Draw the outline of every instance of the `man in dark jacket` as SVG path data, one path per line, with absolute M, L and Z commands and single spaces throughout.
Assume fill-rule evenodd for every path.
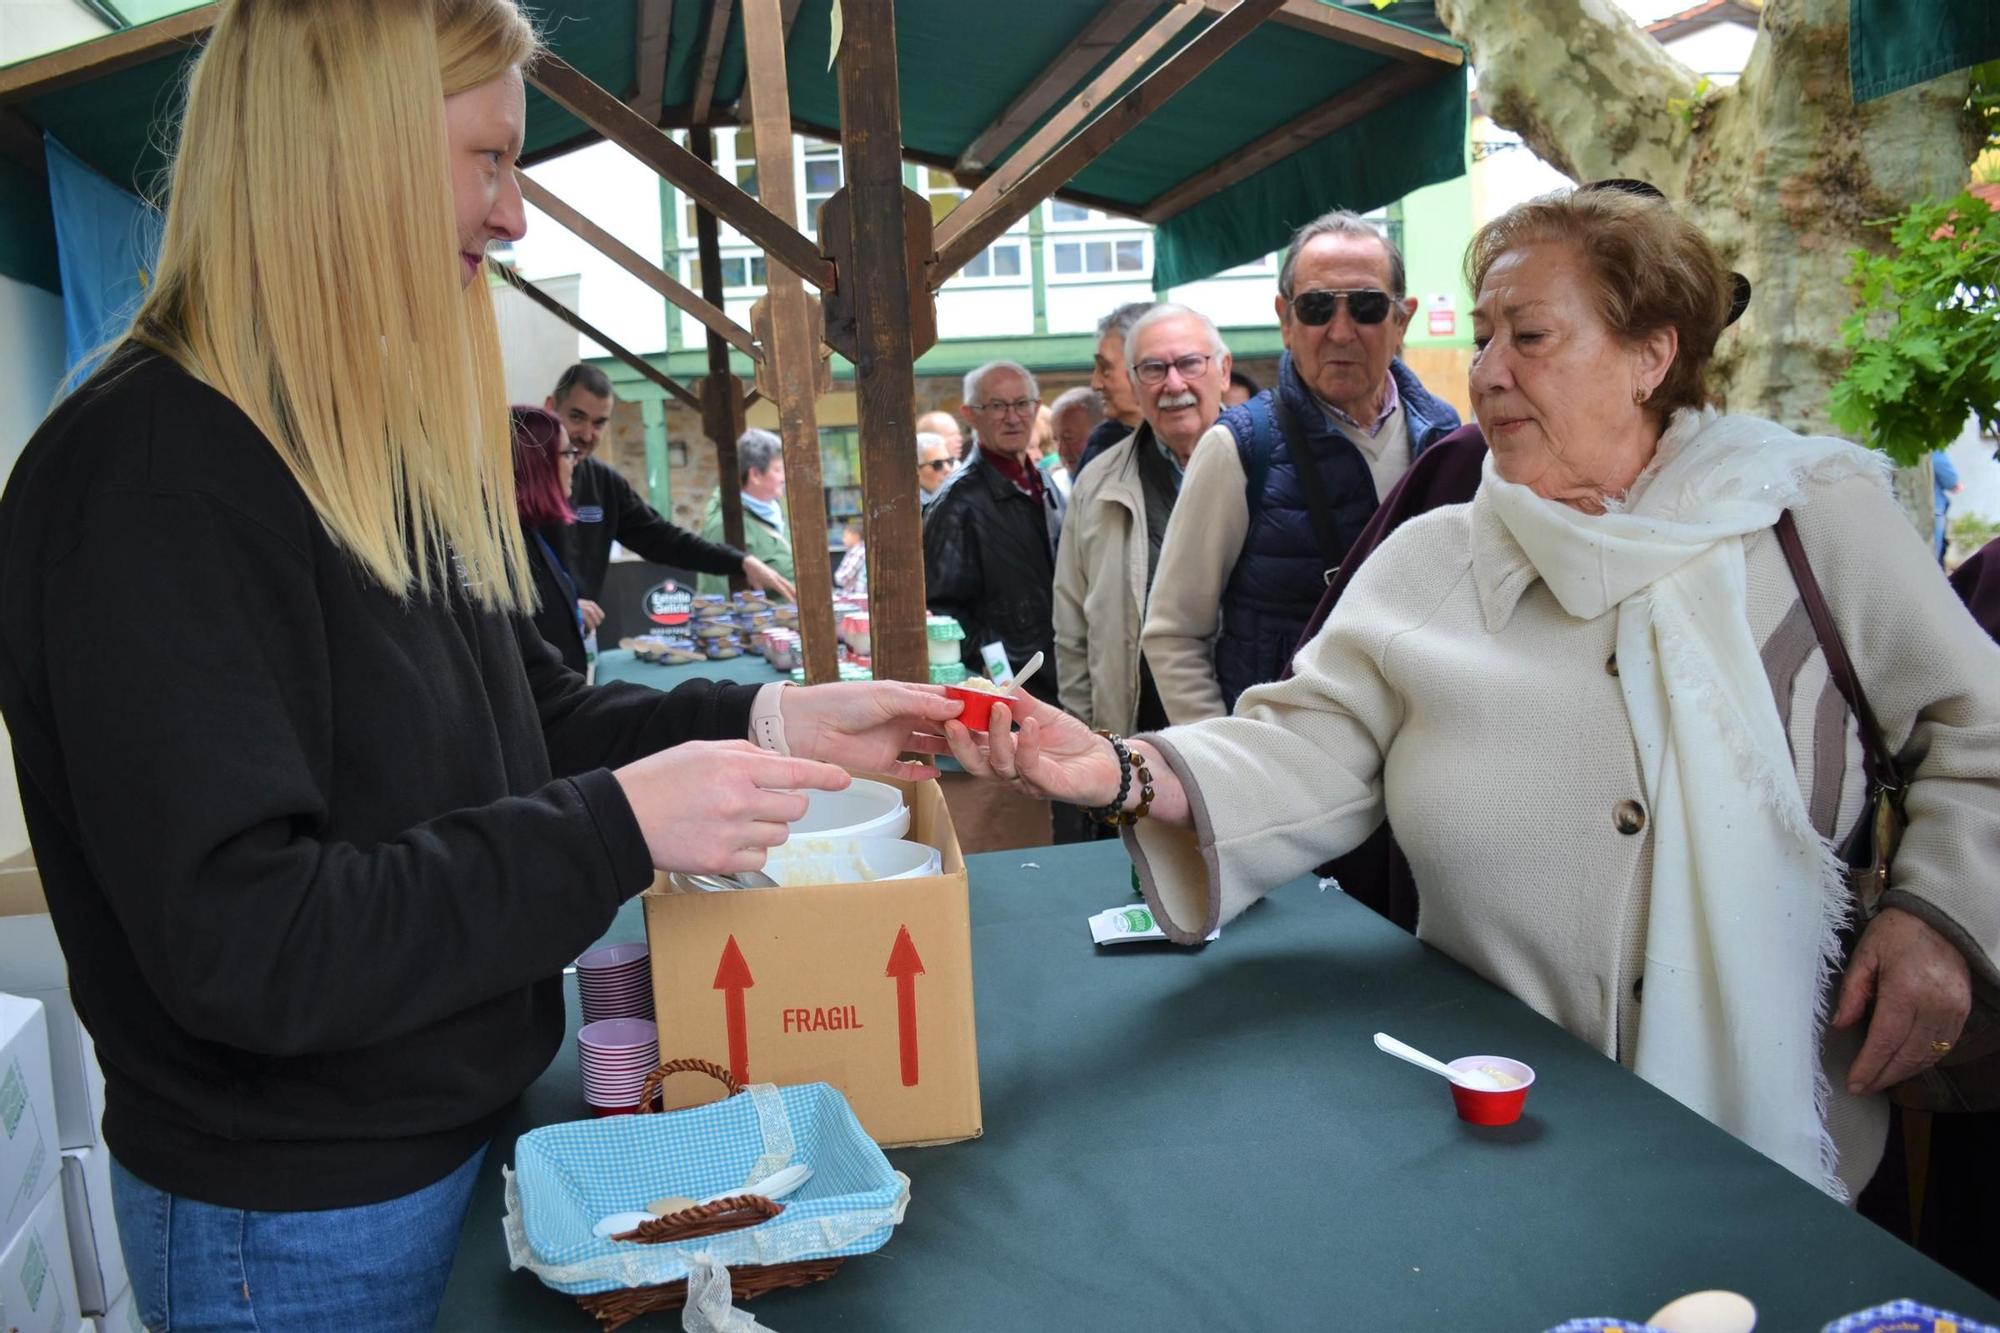
M 965 410 L 976 431 L 965 462 L 924 515 L 925 578 L 929 611 L 955 617 L 966 631 L 962 657 L 969 672 L 988 675 L 981 648 L 996 643 L 1016 674 L 1037 651 L 1053 656 L 1053 599 L 1054 550 L 1063 514 L 1063 499 L 1026 456 L 1039 402 L 1038 385 L 1024 366 L 997 360 L 969 372 L 964 383 Z M 1029 693 L 1055 704 L 1057 676 L 1051 666 L 1029 680 Z
M 1245 688 L 1279 678 L 1332 573 L 1385 494 L 1426 448 L 1460 424 L 1456 409 L 1435 398 L 1397 358 L 1415 302 L 1406 296 L 1403 260 L 1391 242 L 1362 217 L 1340 210 L 1309 222 L 1294 235 L 1281 269 L 1276 304 L 1285 346 L 1276 387 L 1226 412 L 1195 450 L 1162 552 L 1142 645 L 1170 719 L 1179 724 L 1227 714 Z
M 753 588 L 762 588 L 790 601 L 797 597 L 792 585 L 764 562 L 730 546 L 706 540 L 668 521 L 642 499 L 616 469 L 592 455 L 610 419 L 613 404 L 612 385 L 602 370 L 580 362 L 566 369 L 544 406 L 561 418 L 572 442 L 581 454 L 574 472 L 571 499 L 577 521 L 560 534 L 566 566 L 577 585 L 587 629 L 594 629 L 604 616 L 598 604 L 614 540 L 651 562 L 697 573 L 732 575 L 740 572 Z

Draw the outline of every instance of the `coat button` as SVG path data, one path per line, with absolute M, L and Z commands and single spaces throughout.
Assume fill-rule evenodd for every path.
M 1614 677 L 1620 676 L 1619 669 L 1615 652 L 1606 660 L 1605 669 L 1608 674 Z
M 1621 834 L 1630 835 L 1640 833 L 1645 825 L 1646 818 L 1644 810 L 1638 801 L 1631 800 L 1622 800 L 1614 808 L 1614 825 Z

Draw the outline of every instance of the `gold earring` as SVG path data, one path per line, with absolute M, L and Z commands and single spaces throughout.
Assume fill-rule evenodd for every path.
M 1635 404 L 1643 404 L 1649 396 L 1650 390 L 1644 387 L 1635 387 L 1634 391 L 1633 400 Z

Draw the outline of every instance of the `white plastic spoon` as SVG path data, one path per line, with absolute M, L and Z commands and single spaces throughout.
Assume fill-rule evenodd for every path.
M 652 1214 L 643 1212 L 621 1212 L 608 1215 L 600 1220 L 593 1228 L 593 1234 L 599 1238 L 608 1238 L 634 1230 L 638 1227 L 655 1219 Z
M 1010 686 L 1016 688 L 1024 688 L 1026 683 L 1044 664 L 1044 654 L 1038 650 L 1030 659 L 1022 671 L 1009 682 Z
M 737 1195 L 753 1195 L 775 1200 L 786 1196 L 798 1189 L 812 1177 L 812 1169 L 801 1162 L 784 1168 L 746 1186 L 725 1190 L 702 1201 L 703 1205 Z
M 1481 1091 L 1504 1091 L 1501 1083 L 1490 1075 L 1477 1071 L 1467 1071 L 1455 1069 L 1417 1049 L 1382 1032 L 1376 1032 L 1373 1039 L 1376 1047 L 1384 1052 L 1445 1078 L 1449 1081 L 1469 1089 Z
M 793 1164 L 749 1185 L 725 1190 L 700 1201 L 680 1196 L 668 1196 L 648 1204 L 648 1215 L 657 1217 L 713 1203 L 719 1200 L 741 1194 L 756 1195 L 775 1200 L 793 1193 L 811 1178 L 811 1168 L 803 1164 Z

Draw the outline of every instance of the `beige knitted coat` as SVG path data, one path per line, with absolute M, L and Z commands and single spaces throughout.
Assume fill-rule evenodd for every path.
M 1617 614 L 1577 621 L 1561 609 L 1483 497 L 1409 521 L 1364 565 L 1320 635 L 1296 657 L 1294 679 L 1246 692 L 1234 716 L 1171 729 L 1153 738 L 1190 795 L 1194 832 L 1142 822 L 1128 836 L 1146 896 L 1171 939 L 1191 944 L 1277 886 L 1359 843 L 1387 815 L 1415 873 L 1422 902 L 1418 936 L 1629 1067 L 1638 1024 L 1653 835 L 1636 749 L 1613 659 Z M 1796 516 L 1804 545 L 1883 730 L 1909 776 L 1908 828 L 1885 900 L 1935 925 L 1969 958 L 1977 984 L 2000 987 L 2000 653 L 1961 605 L 1879 480 L 1859 477 L 1811 487 Z M 1858 738 L 1832 683 L 1774 534 L 1745 539 L 1749 618 L 1787 728 L 1806 806 L 1822 832 L 1838 837 L 1853 825 L 1864 797 Z M 1887 1123 L 1883 1099 L 1849 1097 L 1843 1078 L 1860 1036 L 1829 1032 L 1824 1055 L 1835 1092 L 1828 1114 L 1846 1185 L 1856 1195 L 1878 1165 Z

